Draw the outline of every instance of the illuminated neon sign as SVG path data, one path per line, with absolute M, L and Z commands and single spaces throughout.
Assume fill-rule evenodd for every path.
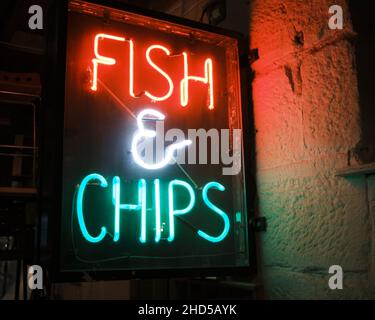
M 121 217 L 120 210 L 127 211 L 134 211 L 140 213 L 140 226 L 141 233 L 139 239 L 141 243 L 147 243 L 146 234 L 147 217 L 146 214 L 146 182 L 143 178 L 138 181 L 138 204 L 131 204 L 121 203 L 120 194 L 120 178 L 116 175 L 112 180 L 112 196 L 114 220 L 113 241 L 116 242 L 120 239 L 120 223 Z M 172 242 L 175 237 L 175 216 L 189 213 L 194 207 L 196 200 L 196 196 L 192 186 L 188 183 L 184 181 L 175 179 L 169 182 L 168 187 L 169 236 L 167 241 Z M 102 241 L 110 227 L 101 226 L 99 235 L 95 236 L 91 235 L 86 226 L 85 219 L 90 219 L 90 212 L 84 213 L 83 206 L 84 198 L 84 194 L 90 182 L 98 181 L 100 187 L 104 188 L 108 187 L 108 182 L 101 174 L 93 173 L 86 176 L 81 182 L 79 186 L 78 195 L 76 203 L 76 211 L 80 229 L 82 235 L 88 242 L 95 243 Z M 226 190 L 219 182 L 209 182 L 203 187 L 202 194 L 202 199 L 207 208 L 219 215 L 223 221 L 223 229 L 218 236 L 208 234 L 202 230 L 197 231 L 198 235 L 204 239 L 214 243 L 222 241 L 228 234 L 230 227 L 230 222 L 227 214 L 212 203 L 208 196 L 208 189 L 215 189 L 222 192 Z M 155 242 L 159 242 L 161 237 L 160 227 L 161 223 L 160 214 L 160 182 L 158 178 L 153 181 L 154 187 L 155 203 L 156 201 L 155 211 L 156 225 Z M 175 201 L 175 194 L 178 188 L 183 189 L 189 193 L 189 203 L 183 208 L 177 208 L 178 204 Z
M 137 149 L 138 142 L 142 139 L 147 138 L 156 138 L 156 131 L 147 129 L 145 129 L 143 124 L 143 120 L 146 115 L 151 115 L 157 120 L 164 120 L 165 116 L 161 113 L 153 109 L 146 109 L 141 111 L 137 117 L 137 123 L 138 129 L 133 137 L 131 149 L 134 160 L 138 165 L 145 169 L 152 170 L 156 170 L 162 168 L 168 164 L 173 158 L 174 153 L 178 150 L 190 145 L 193 142 L 190 140 L 185 140 L 178 143 L 175 143 L 167 147 L 166 152 L 164 159 L 157 163 L 152 164 L 146 163 L 143 161 L 138 152 Z
M 129 93 L 132 98 L 139 98 L 134 92 L 134 41 L 126 38 L 102 33 L 97 33 L 94 38 L 94 53 L 95 57 L 92 61 L 93 66 L 91 90 L 97 91 L 98 67 L 99 64 L 108 65 L 112 66 L 116 64 L 116 60 L 113 58 L 103 56 L 99 54 L 99 41 L 105 39 L 122 42 L 129 41 Z M 211 58 L 207 58 L 204 63 L 204 76 L 194 76 L 189 74 L 188 53 L 183 51 L 181 55 L 183 58 L 183 77 L 180 81 L 180 105 L 185 108 L 188 104 L 189 98 L 189 81 L 201 82 L 208 86 L 208 93 L 209 97 L 208 106 L 210 110 L 214 108 L 214 94 L 213 71 L 213 62 Z M 146 90 L 144 93 L 151 101 L 164 101 L 171 97 L 174 89 L 172 78 L 153 61 L 150 56 L 151 52 L 156 49 L 163 52 L 169 57 L 171 54 L 170 50 L 164 46 L 157 44 L 153 44 L 147 48 L 145 56 L 149 65 L 166 79 L 168 84 L 168 89 L 165 95 L 160 97 L 155 96 Z
M 69 0 L 67 27 L 65 78 L 62 194 L 61 204 L 59 266 L 63 272 L 118 271 L 134 272 L 151 270 L 214 269 L 249 266 L 247 208 L 245 181 L 242 118 L 238 41 L 236 37 L 159 19 L 78 0 Z
M 92 59 L 93 69 L 93 76 L 91 89 L 94 91 L 98 90 L 97 89 L 97 84 L 98 66 L 99 64 L 110 65 L 114 65 L 116 62 L 116 60 L 112 58 L 103 56 L 99 54 L 98 48 L 99 46 L 99 40 L 104 39 L 109 39 L 119 41 L 125 41 L 125 38 L 116 36 L 100 33 L 95 36 L 94 41 L 94 50 L 95 58 Z

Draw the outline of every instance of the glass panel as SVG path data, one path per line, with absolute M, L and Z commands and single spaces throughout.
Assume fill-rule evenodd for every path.
M 78 1 L 71 1 L 69 7 L 67 39 L 63 176 L 63 193 L 61 231 L 61 271 L 166 269 L 185 268 L 210 268 L 248 266 L 248 254 L 246 204 L 241 134 L 236 135 L 242 128 L 237 39 L 126 12 Z M 232 163 L 230 157 L 233 153 L 237 160 Z M 209 135 L 206 147 L 204 133 Z

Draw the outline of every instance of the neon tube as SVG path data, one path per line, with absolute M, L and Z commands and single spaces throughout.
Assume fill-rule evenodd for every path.
M 189 89 L 189 80 L 203 82 L 204 84 L 208 84 L 209 102 L 208 108 L 211 110 L 214 109 L 214 103 L 213 80 L 213 68 L 212 59 L 208 58 L 205 60 L 204 67 L 204 71 L 205 77 L 191 76 L 188 75 L 188 62 L 187 53 L 183 51 L 184 67 L 184 77 L 180 83 L 180 100 L 181 106 L 185 107 L 188 105 Z
M 132 40 L 128 40 L 129 44 L 129 93 L 131 97 L 136 98 L 136 96 L 134 92 L 134 44 Z
M 160 203 L 160 181 L 159 179 L 155 179 L 154 182 L 154 190 L 155 200 L 154 198 L 155 204 L 155 222 L 156 228 L 155 226 L 156 231 L 155 238 L 155 242 L 159 242 L 161 238 L 161 226 Z
M 92 180 L 99 180 L 100 184 L 100 187 L 107 188 L 108 184 L 105 178 L 99 174 L 94 173 L 85 177 L 81 182 L 79 186 L 77 198 L 77 214 L 79 226 L 81 231 L 83 235 L 86 240 L 92 243 L 96 243 L 101 241 L 105 236 L 107 231 L 103 225 L 101 228 L 100 234 L 95 237 L 90 235 L 88 231 L 84 220 L 83 209 L 83 202 L 84 192 L 88 183 Z
M 109 39 L 117 41 L 125 41 L 125 38 L 106 34 L 102 33 L 98 33 L 100 34 L 96 34 L 94 41 L 94 51 L 95 57 L 92 61 L 93 65 L 93 76 L 91 90 L 96 91 L 97 91 L 97 82 L 98 66 L 99 64 L 110 65 L 114 65 L 116 62 L 116 60 L 112 58 L 103 56 L 99 54 L 98 48 L 99 46 L 99 40 L 104 39 Z
M 138 130 L 134 133 L 131 148 L 131 150 L 135 163 L 147 170 L 155 170 L 160 169 L 164 167 L 174 158 L 174 154 L 177 150 L 185 147 L 193 143 L 191 140 L 184 140 L 180 142 L 171 144 L 167 147 L 165 152 L 165 156 L 163 160 L 157 163 L 151 164 L 144 162 L 139 155 L 137 150 L 137 146 L 140 140 L 144 138 L 152 138 L 156 137 L 156 131 L 147 129 L 145 129 L 143 123 L 143 119 L 146 115 L 150 115 L 156 118 L 155 120 L 164 120 L 165 116 L 157 110 L 151 109 L 144 109 L 138 114 L 137 119 Z
M 221 191 L 225 191 L 225 187 L 219 183 L 217 182 L 208 182 L 204 187 L 202 191 L 202 196 L 205 203 L 211 210 L 215 212 L 223 219 L 224 223 L 224 228 L 222 232 L 219 236 L 211 236 L 204 232 L 200 230 L 198 231 L 198 235 L 207 240 L 211 242 L 216 243 L 222 241 L 227 235 L 229 231 L 230 227 L 230 222 L 227 214 L 223 211 L 214 205 L 208 198 L 207 194 L 209 189 L 213 188 L 218 190 Z
M 173 180 L 169 183 L 168 188 L 169 211 L 169 235 L 168 240 L 169 242 L 173 241 L 175 236 L 174 217 L 176 215 L 181 215 L 187 213 L 193 209 L 195 202 L 195 194 L 193 189 L 187 182 L 180 180 Z M 188 206 L 183 209 L 175 209 L 174 198 L 174 186 L 179 186 L 183 187 L 189 192 L 190 200 Z
M 154 101 L 163 101 L 169 98 L 172 94 L 174 87 L 173 82 L 167 73 L 164 71 L 151 60 L 150 56 L 150 52 L 155 49 L 158 49 L 164 51 L 168 56 L 170 55 L 170 51 L 165 47 L 160 45 L 152 45 L 147 49 L 146 54 L 146 58 L 149 64 L 156 70 L 168 81 L 169 89 L 167 93 L 163 96 L 161 97 L 157 97 L 151 94 L 147 91 L 145 91 L 145 95 L 149 98 Z
M 140 242 L 145 243 L 146 241 L 146 182 L 143 178 L 138 181 L 138 205 L 130 204 L 120 204 L 120 179 L 118 176 L 114 176 L 112 181 L 113 187 L 112 185 L 113 190 L 112 195 L 112 199 L 115 209 L 114 232 L 114 237 L 113 239 L 116 243 L 120 237 L 120 210 L 127 210 L 132 211 L 141 210 L 141 229 Z

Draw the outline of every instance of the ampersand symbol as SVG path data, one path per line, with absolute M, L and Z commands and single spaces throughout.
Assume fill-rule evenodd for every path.
M 131 148 L 133 157 L 135 162 L 140 166 L 146 169 L 151 170 L 156 170 L 161 168 L 167 165 L 174 157 L 174 153 L 179 149 L 181 149 L 191 144 L 193 142 L 190 140 L 184 140 L 180 142 L 174 143 L 168 146 L 165 151 L 165 156 L 163 160 L 157 163 L 150 164 L 145 162 L 138 153 L 137 146 L 139 142 L 143 139 L 148 138 L 155 138 L 157 134 L 156 131 L 147 129 L 144 128 L 143 120 L 146 115 L 155 117 L 155 120 L 164 120 L 165 118 L 164 114 L 156 110 L 152 109 L 145 109 L 140 112 L 137 117 L 137 122 L 138 130 L 134 133 Z

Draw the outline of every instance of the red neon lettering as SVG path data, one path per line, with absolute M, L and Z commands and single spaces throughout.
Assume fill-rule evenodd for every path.
M 136 98 L 136 96 L 134 92 L 134 44 L 132 40 L 128 40 L 129 44 L 129 85 L 129 93 L 131 97 Z
M 213 87 L 213 82 L 212 59 L 209 58 L 205 60 L 204 66 L 205 72 L 205 77 L 191 76 L 188 75 L 188 64 L 187 53 L 183 52 L 184 64 L 184 77 L 180 83 L 180 90 L 181 106 L 185 107 L 188 103 L 189 88 L 188 87 L 189 80 L 199 81 L 205 83 L 203 84 L 208 84 L 209 102 L 208 108 L 213 110 L 214 106 Z
M 146 54 L 146 58 L 149 64 L 156 70 L 165 77 L 168 82 L 169 88 L 168 92 L 163 96 L 161 97 L 157 97 L 153 95 L 147 91 L 145 91 L 145 95 L 151 99 L 151 100 L 158 101 L 162 101 L 168 99 L 172 94 L 174 87 L 173 82 L 167 73 L 165 72 L 152 61 L 150 57 L 150 52 L 155 49 L 158 49 L 164 51 L 168 56 L 170 55 L 170 51 L 165 47 L 160 45 L 152 45 L 147 49 Z
M 94 45 L 94 49 L 95 57 L 97 58 L 92 59 L 93 67 L 93 76 L 91 89 L 94 91 L 98 90 L 97 89 L 97 82 L 98 64 L 110 65 L 114 65 L 116 62 L 116 60 L 112 58 L 106 57 L 99 54 L 98 49 L 99 44 L 99 40 L 107 38 L 108 39 L 119 41 L 125 41 L 125 38 L 110 35 L 101 33 L 100 33 L 95 36 Z
M 134 43 L 132 40 L 117 36 L 101 33 L 95 34 L 94 45 L 94 50 L 95 58 L 91 60 L 93 64 L 92 83 L 91 90 L 96 91 L 97 89 L 98 73 L 98 64 L 111 65 L 116 64 L 116 60 L 112 58 L 100 55 L 99 50 L 99 40 L 106 39 L 124 42 L 125 41 L 129 42 L 129 93 L 131 97 L 135 98 L 139 97 L 134 92 Z M 214 106 L 213 77 L 213 66 L 212 59 L 207 58 L 204 63 L 204 77 L 195 76 L 189 75 L 188 66 L 188 56 L 186 52 L 183 52 L 184 66 L 184 77 L 180 82 L 180 100 L 181 106 L 185 107 L 188 105 L 189 95 L 189 81 L 192 80 L 201 82 L 208 85 L 208 89 L 209 99 L 208 108 L 213 110 Z M 149 65 L 162 75 L 167 80 L 169 88 L 168 92 L 163 96 L 159 97 L 155 96 L 148 91 L 143 92 L 147 97 L 154 101 L 163 101 L 168 99 L 172 95 L 174 88 L 173 82 L 169 75 L 151 60 L 150 54 L 152 50 L 156 49 L 161 50 L 168 56 L 170 56 L 170 51 L 164 46 L 155 44 L 148 47 L 146 54 L 146 58 Z

